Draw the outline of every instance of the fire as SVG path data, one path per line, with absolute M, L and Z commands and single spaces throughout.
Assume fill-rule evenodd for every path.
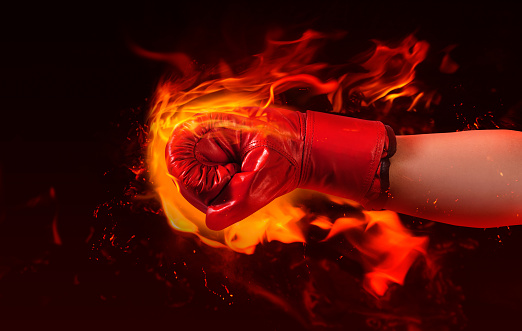
M 340 233 L 344 234 L 350 243 L 356 247 L 363 256 L 363 266 L 366 270 L 364 287 L 369 291 L 378 295 L 384 295 L 390 283 L 402 284 L 409 268 L 419 254 L 425 254 L 428 241 L 428 237 L 413 237 L 402 225 L 396 213 L 389 211 L 365 211 L 363 220 L 352 218 L 340 218 L 331 223 L 322 221 L 320 227 L 324 229 L 329 227 L 330 231 L 324 241 Z
M 292 107 L 284 101 L 282 95 L 292 89 L 305 89 L 309 95 L 326 95 L 332 106 L 332 112 L 344 112 L 344 101 L 357 95 L 363 107 L 381 104 L 384 116 L 397 98 L 409 98 L 409 111 L 423 101 L 427 107 L 435 94 L 423 91 L 415 82 L 415 67 L 426 58 L 428 44 L 409 36 L 393 47 L 377 41 L 375 49 L 353 60 L 364 70 L 358 73 L 336 72 L 327 63 L 317 63 L 313 61 L 315 54 L 322 44 L 329 39 L 340 38 L 340 34 L 328 35 L 313 31 L 306 31 L 299 40 L 287 41 L 267 40 L 267 46 L 264 52 L 253 57 L 245 69 L 239 70 L 223 62 L 210 69 L 198 69 L 196 63 L 184 54 L 158 54 L 145 51 L 136 47 L 137 52 L 147 57 L 168 62 L 178 68 L 179 74 L 163 80 L 158 86 L 149 116 L 148 168 L 151 180 L 160 199 L 171 226 L 178 231 L 194 233 L 205 243 L 213 247 L 228 248 L 241 253 L 252 254 L 259 243 L 277 240 L 284 243 L 307 242 L 307 225 L 304 220 L 313 220 L 310 225 L 328 231 L 324 241 L 342 232 L 361 253 L 366 274 L 366 289 L 378 295 L 384 294 L 390 283 L 402 283 L 409 268 L 419 253 L 424 253 L 428 238 L 415 237 L 401 225 L 397 214 L 388 211 L 374 212 L 362 211 L 364 217 L 360 219 L 344 218 L 333 220 L 308 214 L 306 207 L 295 203 L 311 193 L 304 190 L 297 190 L 279 198 L 246 219 L 221 231 L 212 231 L 205 226 L 205 215 L 192 206 L 181 196 L 175 182 L 168 173 L 165 161 L 165 146 L 175 126 L 195 114 L 207 112 L 235 112 L 241 107 Z M 359 207 L 353 202 L 328 196 L 330 200 Z
M 382 101 L 386 103 L 385 112 L 389 111 L 394 100 L 400 97 L 411 97 L 412 101 L 408 110 L 410 110 L 424 97 L 428 103 L 433 97 L 433 92 L 426 96 L 424 94 L 414 81 L 415 75 L 415 67 L 424 60 L 428 52 L 429 46 L 426 42 L 416 40 L 412 34 L 404 39 L 398 47 L 391 47 L 379 41 L 374 41 L 376 45 L 376 49 L 359 57 L 370 57 L 360 66 L 366 71 L 362 73 L 352 73 L 341 76 L 339 80 L 341 88 L 336 91 L 337 94 L 347 89 L 349 95 L 359 92 L 364 96 L 362 106 L 372 104 L 378 101 Z M 334 106 L 333 112 L 342 112 L 342 103 L 332 99 L 336 97 L 333 94 L 330 98 Z

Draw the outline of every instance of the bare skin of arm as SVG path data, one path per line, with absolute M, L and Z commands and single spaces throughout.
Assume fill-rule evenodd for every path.
M 397 136 L 397 152 L 390 160 L 390 197 L 387 202 L 386 209 L 439 222 L 461 226 L 481 228 L 522 224 L 522 132 L 503 130 L 481 130 L 447 133 L 405 136 Z

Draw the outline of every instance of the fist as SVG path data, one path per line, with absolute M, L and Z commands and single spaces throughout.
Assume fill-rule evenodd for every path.
M 209 113 L 194 116 L 176 127 L 166 147 L 166 160 L 169 173 L 175 178 L 182 194 L 190 203 L 206 214 L 206 226 L 213 230 L 220 230 L 247 217 L 276 198 L 297 188 L 309 189 L 353 200 L 370 207 L 379 209 L 387 198 L 389 158 L 395 153 L 395 137 L 392 129 L 377 121 L 370 121 L 310 111 L 306 113 L 274 108 L 263 109 L 252 107 L 238 109 L 233 113 Z
M 177 181 L 181 194 L 193 205 L 206 214 L 206 226 L 213 230 L 220 230 L 246 217 L 266 205 L 274 199 L 297 188 L 300 181 L 304 139 L 303 135 L 306 115 L 302 113 L 283 109 L 241 108 L 239 112 L 231 113 L 209 113 L 194 116 L 176 127 L 166 147 L 166 159 L 168 171 Z

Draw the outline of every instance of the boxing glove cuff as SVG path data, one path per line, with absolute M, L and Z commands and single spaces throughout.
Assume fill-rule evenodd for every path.
M 299 184 L 300 188 L 310 189 L 360 202 L 366 209 L 382 209 L 387 196 L 389 185 L 388 173 L 389 169 L 389 158 L 395 153 L 396 147 L 395 136 L 391 128 L 378 121 L 371 121 L 311 111 L 308 111 L 306 116 L 305 147 L 303 155 L 301 179 Z

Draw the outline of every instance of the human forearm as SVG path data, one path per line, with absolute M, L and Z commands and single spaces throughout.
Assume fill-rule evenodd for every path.
M 397 136 L 397 154 L 391 159 L 390 174 L 390 197 L 385 208 L 402 213 L 432 220 L 461 226 L 476 227 L 492 227 L 522 224 L 522 132 L 503 130 L 485 130 L 423 135 Z

